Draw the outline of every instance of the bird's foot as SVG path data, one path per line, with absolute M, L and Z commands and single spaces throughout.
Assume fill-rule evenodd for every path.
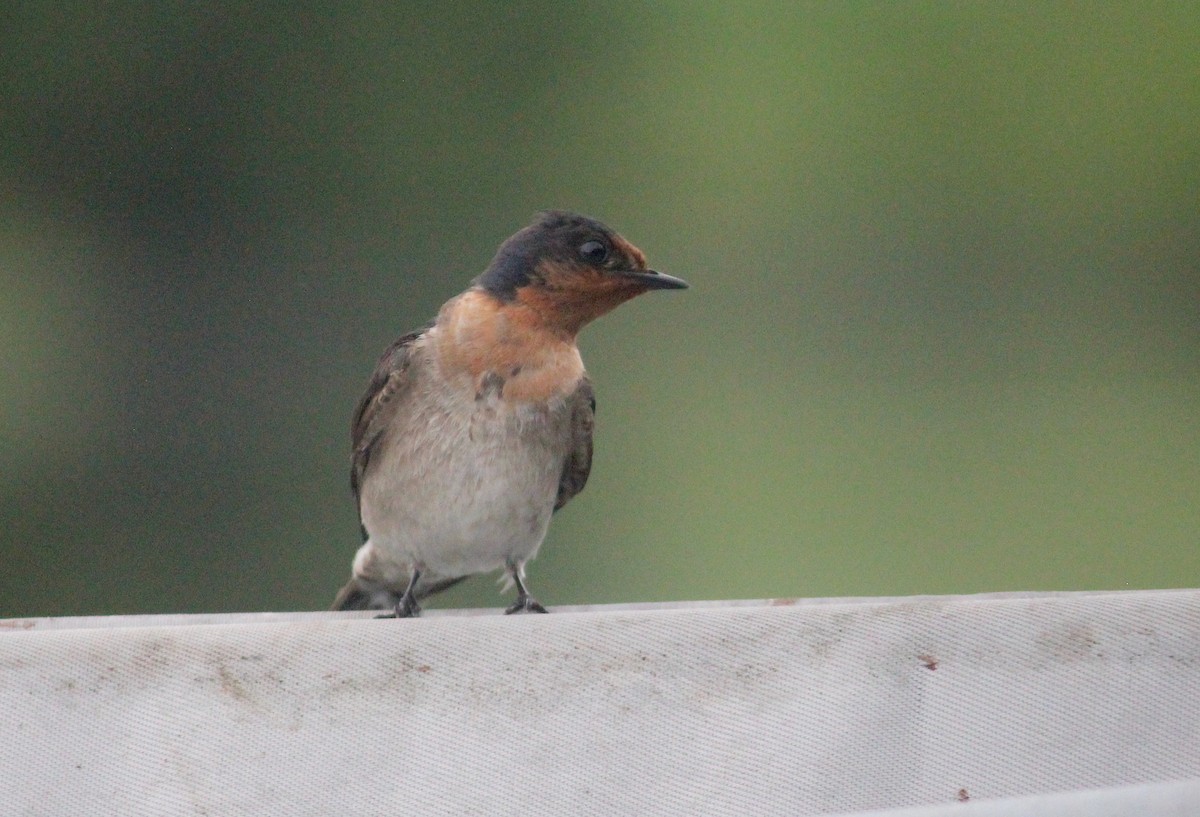
M 506 609 L 505 613 L 509 615 L 519 613 L 548 613 L 549 611 L 535 599 L 527 593 L 520 593 L 514 603 Z
M 394 613 L 384 617 L 407 618 L 420 617 L 421 609 L 416 600 L 411 593 L 406 592 L 395 605 Z

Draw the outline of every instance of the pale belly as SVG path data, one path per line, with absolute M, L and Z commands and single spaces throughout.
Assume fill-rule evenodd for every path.
M 550 523 L 568 442 L 568 416 L 564 401 L 556 400 L 541 409 L 528 404 L 508 405 L 489 398 L 449 400 L 408 409 L 396 422 L 410 433 L 393 435 L 365 480 L 361 497 L 362 519 L 377 563 L 389 563 L 393 569 L 384 572 L 406 573 L 414 567 L 446 577 L 490 571 L 534 558 Z

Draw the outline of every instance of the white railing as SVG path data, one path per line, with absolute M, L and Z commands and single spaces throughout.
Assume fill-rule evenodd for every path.
M 0 620 L 0 815 L 250 814 L 797 815 L 944 804 L 989 799 L 1127 786 L 1111 797 L 1200 798 L 1200 590 L 644 605 L 562 609 L 549 616 L 438 615 L 399 622 L 350 613 L 318 613 Z M 1182 780 L 1182 787 L 1146 786 Z

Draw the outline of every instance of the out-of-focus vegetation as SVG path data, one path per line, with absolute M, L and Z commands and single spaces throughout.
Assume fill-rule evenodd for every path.
M 395 335 L 421 324 L 485 265 L 497 244 L 542 207 L 577 209 L 607 221 L 694 289 L 645 297 L 590 326 L 581 341 L 600 401 L 595 466 L 589 488 L 559 516 L 529 578 L 546 604 L 726 597 L 818 596 L 1197 585 L 1200 572 L 1200 11 L 1188 3 L 581 4 L 222 4 L 67 3 L 5 5 L 0 28 L 0 615 L 322 608 L 345 577 L 359 537 L 347 483 L 349 415 L 378 354 Z M 500 606 L 493 584 L 477 578 L 441 603 Z

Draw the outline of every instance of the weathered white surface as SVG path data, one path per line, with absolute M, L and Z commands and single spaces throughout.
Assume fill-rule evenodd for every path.
M 1192 817 L 1200 813 L 1200 779 L 1180 782 L 1145 784 L 1115 788 L 998 799 L 946 805 L 853 813 L 855 817 Z
M 1158 592 L 691 605 L 563 611 L 550 616 L 443 615 L 408 621 L 370 620 L 359 613 L 0 621 L 0 814 L 633 814 L 808 814 L 864 810 L 1162 782 L 1200 778 L 1200 590 Z

